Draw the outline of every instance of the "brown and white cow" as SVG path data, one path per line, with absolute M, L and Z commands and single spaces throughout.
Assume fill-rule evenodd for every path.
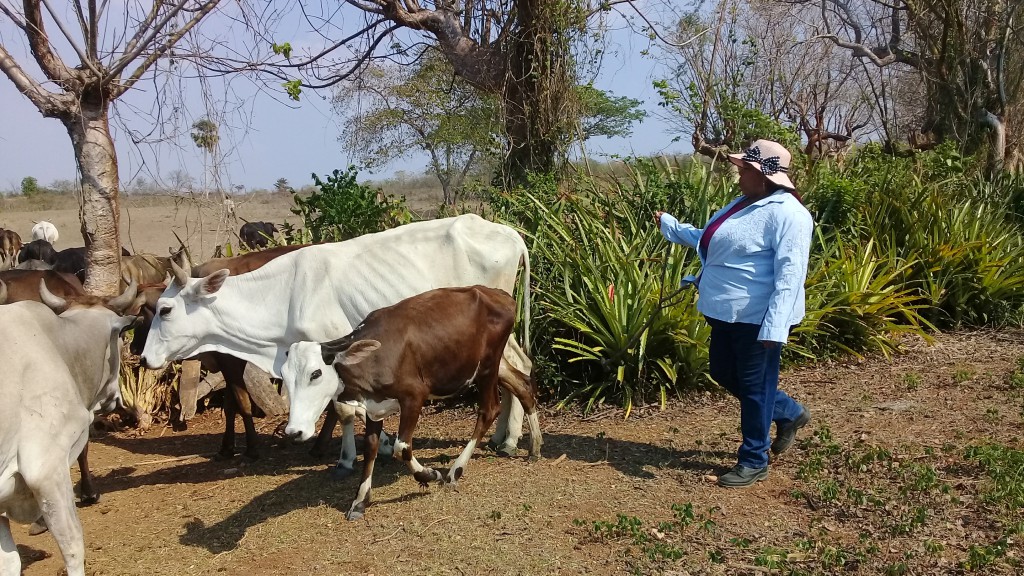
M 514 324 L 517 302 L 503 290 L 478 286 L 434 289 L 370 313 L 348 336 L 327 343 L 301 342 L 291 345 L 282 371 L 291 406 L 285 434 L 302 441 L 312 437 L 316 420 L 332 398 L 358 403 L 366 412 L 364 467 L 359 491 L 346 516 L 350 520 L 361 518 L 370 499 L 373 470 L 383 418 L 400 411 L 399 431 L 393 454 L 407 463 L 416 480 L 424 487 L 434 481 L 452 485 L 462 476 L 474 450 L 500 411 L 499 383 L 519 399 L 528 414 L 531 438 L 530 457 L 540 457 L 541 438 L 534 385 L 530 378 L 503 360 L 503 351 Z M 479 393 L 478 415 L 472 439 L 446 473 L 421 465 L 412 455 L 412 435 L 427 399 L 457 396 L 475 387 Z

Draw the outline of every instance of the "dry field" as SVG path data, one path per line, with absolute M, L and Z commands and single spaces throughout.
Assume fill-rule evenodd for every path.
M 228 242 L 237 247 L 237 229 L 246 221 L 270 221 L 280 224 L 285 218 L 294 223 L 299 220 L 289 212 L 291 198 L 288 194 L 274 195 L 268 194 L 234 199 L 234 219 L 230 218 L 219 201 L 167 196 L 131 196 L 122 201 L 121 226 L 122 244 L 133 253 L 146 252 L 165 256 L 169 249 L 178 247 L 177 234 L 190 248 L 196 261 L 203 261 L 212 255 L 216 246 Z M 37 198 L 12 197 L 0 200 L 0 228 L 14 229 L 27 243 L 33 222 L 44 220 L 53 222 L 61 235 L 55 246 L 58 250 L 84 244 L 80 230 L 79 210 L 74 198 L 70 196 L 44 196 Z
M 266 443 L 260 461 L 212 461 L 224 423 L 218 408 L 201 413 L 184 433 L 157 426 L 141 436 L 127 430 L 98 435 L 89 451 L 102 502 L 79 510 L 86 537 L 87 572 L 98 575 L 455 574 L 1019 574 L 1024 516 L 1006 506 L 1024 502 L 1024 442 L 1022 438 L 1024 333 L 1017 331 L 940 335 L 933 345 L 908 341 L 906 353 L 893 359 L 850 360 L 785 371 L 782 385 L 812 409 L 815 420 L 794 449 L 775 462 L 768 480 L 748 490 L 724 491 L 708 479 L 730 465 L 739 440 L 737 402 L 707 394 L 672 403 L 666 411 L 643 407 L 626 421 L 618 410 L 606 409 L 585 417 L 572 412 L 544 413 L 544 459 L 536 463 L 478 453 L 457 488 L 421 490 L 399 462 L 379 459 L 373 503 L 364 521 L 348 523 L 343 516 L 356 492 L 356 480 L 331 481 L 325 461 L 314 462 L 303 447 L 272 435 L 283 420 L 268 418 L 257 423 Z M 218 204 L 136 196 L 127 200 L 122 223 L 128 248 L 162 254 L 177 242 L 170 230 L 178 231 L 201 260 L 228 237 Z M 416 434 L 417 456 L 438 467 L 457 455 L 473 427 L 470 408 L 429 409 Z M 33 220 L 51 219 L 62 232 L 58 249 L 81 244 L 73 198 L 0 200 L 0 225 L 27 234 Z M 19 525 L 14 531 L 28 576 L 55 575 L 63 564 L 50 535 L 31 536 Z M 235 202 L 239 218 L 279 222 L 289 216 L 290 198 L 266 196 Z M 970 446 L 998 445 L 988 465 L 967 453 Z

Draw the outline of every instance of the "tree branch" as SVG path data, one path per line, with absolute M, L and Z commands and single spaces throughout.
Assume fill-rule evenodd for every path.
M 57 117 L 59 112 L 63 109 L 58 96 L 46 90 L 37 81 L 27 74 L 10 55 L 2 44 L 0 44 L 0 69 L 14 84 L 17 89 L 36 106 L 39 111 L 46 117 Z
M 119 77 L 122 71 L 128 67 L 146 49 L 154 42 L 156 38 L 165 28 L 169 21 L 179 13 L 189 0 L 181 0 L 178 4 L 174 5 L 152 29 L 151 33 L 142 40 L 138 42 L 134 49 L 126 49 L 122 56 L 112 65 L 103 82 L 108 82 Z M 171 37 L 175 37 L 174 43 L 184 35 L 180 28 Z M 210 0 L 204 7 L 210 6 L 211 2 L 214 6 L 221 0 Z M 194 17 L 189 23 L 192 27 L 198 20 Z M 200 12 L 204 17 L 208 10 L 204 12 Z M 135 36 L 129 44 L 135 41 Z
M 88 57 L 84 50 L 79 46 L 64 25 L 62 21 L 58 16 L 48 0 L 41 0 L 45 6 L 59 29 L 65 37 L 74 51 L 78 54 L 82 65 L 88 67 L 98 77 L 102 77 L 102 75 L 96 66 L 96 63 Z
M 77 78 L 58 55 L 52 52 L 48 36 L 45 31 L 39 1 L 24 0 L 23 5 L 26 25 L 24 29 L 34 58 L 46 77 L 59 83 L 63 83 Z
M 126 81 L 112 91 L 115 97 L 130 89 L 147 70 L 219 4 L 220 0 L 208 0 L 192 17 L 187 23 L 172 34 L 155 50 L 149 54 Z M 138 47 L 138 54 L 152 41 L 153 36 L 163 28 L 162 22 L 154 31 L 149 40 Z M 110 81 L 118 77 L 112 69 L 105 81 Z M 135 59 L 134 57 L 125 64 Z
M 2 0 L 0 0 L 0 11 L 10 19 L 16 26 L 22 30 L 27 33 L 28 31 L 26 23 L 21 19 L 12 11 L 6 5 Z
M 125 54 L 135 51 L 138 43 L 145 35 L 154 21 L 158 14 L 160 7 L 164 6 L 163 0 L 156 0 L 153 3 L 150 11 L 139 25 L 132 37 L 127 43 L 123 52 Z
M 89 0 L 89 29 L 88 33 L 86 50 L 92 60 L 98 60 L 98 32 L 99 22 L 97 10 L 96 0 Z M 77 0 L 74 3 L 78 5 Z
M 649 30 L 663 43 L 671 47 L 678 48 L 683 48 L 696 40 L 711 30 L 709 27 L 681 43 L 675 43 L 662 36 L 656 27 L 636 5 L 632 0 L 622 0 L 626 3 L 634 10 L 647 25 Z

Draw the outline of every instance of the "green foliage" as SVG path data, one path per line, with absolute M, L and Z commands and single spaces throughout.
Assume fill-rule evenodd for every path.
M 987 501 L 999 506 L 1004 510 L 1011 511 L 1024 509 L 1024 451 L 996 444 L 987 444 L 968 448 L 965 455 L 967 459 L 977 462 L 981 466 L 988 476 L 990 481 L 986 487 L 984 496 Z
M 211 152 L 215 150 L 219 142 L 218 125 L 209 119 L 204 118 L 195 122 L 192 126 L 191 138 L 196 146 L 206 152 Z
M 272 43 L 272 51 L 277 55 L 283 55 L 286 59 L 290 59 L 292 48 L 291 44 L 288 42 L 282 44 Z
M 445 57 L 431 49 L 413 66 L 392 66 L 377 64 L 367 70 L 361 82 L 345 86 L 337 91 L 334 98 L 334 109 L 345 118 L 340 141 L 345 149 L 356 155 L 360 163 L 368 167 L 380 167 L 412 154 L 426 153 L 429 159 L 428 172 L 437 177 L 443 188 L 445 206 L 453 206 L 469 174 L 495 161 L 498 142 L 495 136 L 500 123 L 495 99 L 482 94 L 457 75 Z
M 597 136 L 612 137 L 625 137 L 630 135 L 632 124 L 643 120 L 647 114 L 641 107 L 642 101 L 625 97 L 615 97 L 609 92 L 597 89 L 589 84 L 577 86 L 577 96 L 579 100 L 581 109 L 582 139 L 586 140 Z
M 299 102 L 302 90 L 302 82 L 298 79 L 292 79 L 294 80 L 286 81 L 281 84 L 289 98 Z
M 411 215 L 405 205 L 405 199 L 385 195 L 379 190 L 357 182 L 358 171 L 351 165 L 346 171 L 335 170 L 323 180 L 315 174 L 312 175 L 317 190 L 305 198 L 294 192 L 291 212 L 301 217 L 310 241 L 315 242 L 345 240 L 368 233 L 381 231 L 411 221 Z M 286 230 L 286 236 L 293 236 L 295 232 Z
M 36 178 L 31 176 L 27 176 L 22 179 L 20 189 L 23 196 L 32 197 L 36 195 L 41 191 Z
M 683 389 L 705 384 L 707 327 L 693 306 L 694 291 L 687 289 L 670 298 L 684 274 L 695 272 L 693 257 L 665 243 L 652 219 L 654 210 L 670 204 L 707 212 L 711 202 L 680 198 L 687 189 L 676 175 L 663 176 L 649 164 L 641 162 L 625 177 L 600 185 L 584 180 L 576 191 L 560 192 L 546 180 L 536 181 L 533 191 L 504 197 L 505 204 L 498 203 L 503 216 L 532 215 L 526 227 L 530 242 L 543 342 L 550 348 L 564 380 L 555 391 L 563 401 L 582 400 L 587 411 L 604 402 L 620 402 L 627 414 L 635 404 L 656 401 L 663 405 L 670 394 L 677 394 Z

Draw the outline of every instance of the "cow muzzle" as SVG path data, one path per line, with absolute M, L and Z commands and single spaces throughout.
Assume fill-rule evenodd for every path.
M 142 365 L 151 370 L 161 370 L 167 365 L 167 361 L 162 361 L 158 362 L 150 357 L 142 356 L 141 361 Z
M 286 437 L 297 443 L 301 443 L 307 441 L 313 437 L 313 433 L 311 430 L 303 428 L 304 427 L 295 426 L 290 423 L 285 427 L 284 433 Z

